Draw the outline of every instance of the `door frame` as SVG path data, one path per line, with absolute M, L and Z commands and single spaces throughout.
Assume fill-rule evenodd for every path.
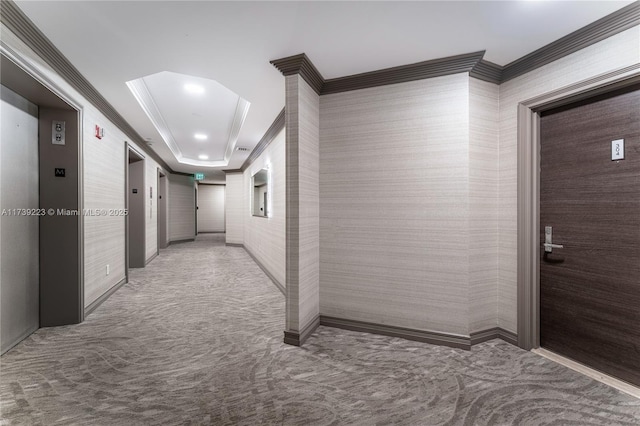
M 518 104 L 517 167 L 517 327 L 518 347 L 528 350 L 540 347 L 540 280 L 539 273 L 540 261 L 539 257 L 540 179 L 540 112 L 614 91 L 640 82 L 640 64 L 631 66 L 597 76 L 527 100 Z
M 3 42 L 0 46 L 0 53 L 15 64 L 34 80 L 46 88 L 77 112 L 77 146 L 78 150 L 77 167 L 78 172 L 77 185 L 78 221 L 77 225 L 78 237 L 77 241 L 78 257 L 78 265 L 77 272 L 78 282 L 77 293 L 73 296 L 77 298 L 78 307 L 77 314 L 78 323 L 82 323 L 86 315 L 84 278 L 85 274 L 84 237 L 84 183 L 84 135 L 83 131 L 84 117 L 84 106 L 75 95 L 64 89 L 45 72 L 41 71 L 27 56 Z
M 145 156 L 134 146 L 126 140 L 124 142 L 124 174 L 125 178 L 124 181 L 124 199 L 125 211 L 128 213 L 124 216 L 125 222 L 125 254 L 124 252 L 125 260 L 125 283 L 129 283 L 129 271 L 130 267 L 129 262 L 130 241 L 129 230 L 130 226 L 129 223 L 129 216 L 128 212 L 130 207 L 129 202 L 129 161 L 131 152 L 142 159 L 141 161 L 146 160 Z

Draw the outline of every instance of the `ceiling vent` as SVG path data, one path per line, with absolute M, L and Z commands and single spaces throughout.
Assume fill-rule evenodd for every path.
M 249 152 L 250 150 L 249 148 L 245 147 L 236 147 L 236 151 L 243 152 Z

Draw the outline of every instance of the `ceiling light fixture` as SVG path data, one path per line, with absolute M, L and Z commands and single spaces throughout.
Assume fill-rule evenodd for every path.
M 202 154 L 197 157 L 201 160 L 208 160 L 209 156 L 204 154 Z
M 207 139 L 207 135 L 202 133 L 196 133 L 195 135 L 194 133 L 194 138 L 198 140 L 205 140 Z
M 188 93 L 193 94 L 203 94 L 205 91 L 204 87 L 194 84 L 186 84 L 185 83 L 184 88 Z

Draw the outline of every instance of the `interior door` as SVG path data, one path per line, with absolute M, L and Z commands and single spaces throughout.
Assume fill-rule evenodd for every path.
M 636 86 L 633 90 L 601 97 L 543 114 L 540 121 L 541 152 L 540 187 L 540 343 L 544 348 L 636 385 L 640 385 L 640 91 Z M 551 227 L 552 235 L 545 235 L 545 227 Z M 544 247 L 545 243 L 557 245 Z

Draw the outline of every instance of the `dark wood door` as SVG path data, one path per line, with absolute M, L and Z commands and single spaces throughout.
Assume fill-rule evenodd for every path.
M 633 91 L 587 102 L 575 107 L 548 112 L 541 117 L 540 242 L 540 343 L 544 348 L 636 385 L 640 385 L 640 90 Z M 545 226 L 552 226 L 554 244 L 562 244 L 564 248 L 554 248 L 552 253 L 544 253 Z M 612 141 L 624 139 L 624 160 L 612 161 Z

